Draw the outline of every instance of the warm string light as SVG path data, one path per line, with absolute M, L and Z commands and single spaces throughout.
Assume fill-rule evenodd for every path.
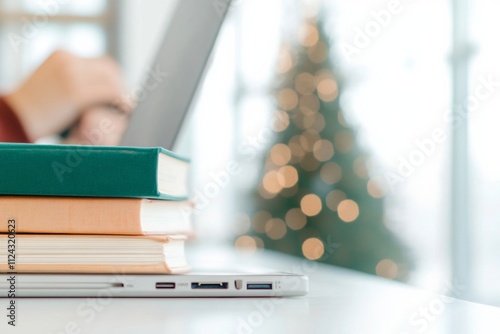
M 291 69 L 293 64 L 291 55 L 290 54 L 286 49 L 282 49 L 279 54 L 278 57 L 277 67 L 276 72 L 279 74 L 283 74 L 287 72 Z
M 303 228 L 304 228 L 307 223 L 307 218 L 300 208 L 292 208 L 286 213 L 285 220 L 288 227 L 293 230 L 299 230 Z
M 322 162 L 330 160 L 333 157 L 334 153 L 334 148 L 332 142 L 329 141 L 325 139 L 321 139 L 321 140 L 316 141 L 313 146 L 313 152 L 314 156 L 317 160 Z
M 277 100 L 280 107 L 284 110 L 288 111 L 292 110 L 297 107 L 298 103 L 298 96 L 294 89 L 288 88 L 284 88 L 279 91 L 277 96 Z
M 312 152 L 315 143 L 320 140 L 320 138 L 319 134 L 313 131 L 304 131 L 298 138 L 299 142 L 304 150 L 307 152 Z
M 299 105 L 298 107 L 300 112 L 306 114 L 314 113 L 319 111 L 320 106 L 320 102 L 317 96 L 315 95 L 306 95 L 304 96 L 300 96 L 299 101 Z
M 312 112 L 308 113 L 301 113 L 293 116 L 293 122 L 298 129 L 304 130 L 308 130 L 313 128 L 316 122 L 316 115 L 319 115 L 315 112 Z
M 305 152 L 299 142 L 291 142 L 290 140 L 289 145 L 292 155 L 292 157 L 291 162 L 294 163 L 301 161 L 305 154 Z
M 290 123 L 290 118 L 287 112 L 281 110 L 277 110 L 274 114 L 273 117 L 273 122 L 271 123 L 271 127 L 273 131 L 277 132 L 281 132 L 287 129 Z
M 299 39 L 301 44 L 306 47 L 310 47 L 315 45 L 318 42 L 319 38 L 319 34 L 318 30 L 316 26 L 308 23 L 303 26 L 301 30 Z
M 328 70 L 322 69 L 315 73 L 314 80 L 318 97 L 325 102 L 331 102 L 335 100 L 338 96 L 338 85 L 335 79 L 333 74 Z
M 273 146 L 270 151 L 270 157 L 273 163 L 278 166 L 282 166 L 287 164 L 290 161 L 291 157 L 291 151 L 289 147 L 287 145 L 279 143 Z
M 389 259 L 384 259 L 380 261 L 376 264 L 375 271 L 378 276 L 379 276 L 387 278 L 392 279 L 396 278 L 398 274 L 398 266 L 393 260 Z
M 284 221 L 282 219 L 278 218 L 272 218 L 267 221 L 265 227 L 265 232 L 269 238 L 274 240 L 278 240 L 284 237 L 287 231 L 286 225 Z
M 336 81 L 330 78 L 325 78 L 320 81 L 317 86 L 318 95 L 320 99 L 326 102 L 331 102 L 335 100 L 338 96 L 338 87 Z
M 326 122 L 324 117 L 322 114 L 318 113 L 314 114 L 314 122 L 310 129 L 318 133 L 322 131 L 325 127 L 326 126 Z
M 236 239 L 234 244 L 236 249 L 240 251 L 245 254 L 249 255 L 254 254 L 257 250 L 265 248 L 264 247 L 264 243 L 262 239 L 258 237 L 254 237 L 245 235 L 241 236 Z
M 282 124 L 275 125 L 274 128 L 282 131 L 289 126 L 288 112 L 298 107 L 301 114 L 295 115 L 292 119 L 297 128 L 305 130 L 302 134 L 291 138 L 288 145 L 278 144 L 271 149 L 269 159 L 275 166 L 283 166 L 289 163 L 298 163 L 305 171 L 315 171 L 321 163 L 330 160 L 334 154 L 334 146 L 332 142 L 320 138 L 319 133 L 325 126 L 324 116 L 318 113 L 320 105 L 318 97 L 327 102 L 333 101 L 338 96 L 338 87 L 332 73 L 327 70 L 320 70 L 314 75 L 308 72 L 301 72 L 294 77 L 294 87 L 281 89 L 278 93 L 278 103 L 284 111 L 278 111 L 280 116 L 285 120 Z M 269 170 L 263 177 L 261 191 L 265 197 L 271 198 L 284 189 L 289 188 L 298 182 L 298 172 L 290 166 L 279 171 Z M 322 42 L 318 42 L 319 36 L 318 31 L 315 25 L 307 24 L 303 33 L 302 44 L 310 49 L 314 48 L 310 56 L 325 46 Z M 333 184 L 340 180 L 342 172 L 340 166 L 332 162 L 324 165 L 320 173 L 325 183 Z M 292 63 L 290 54 L 285 51 L 279 55 L 284 64 L 280 72 L 285 72 L 289 70 L 288 66 Z M 346 147 L 345 138 L 337 138 L 341 146 Z
M 282 176 L 280 185 L 284 188 L 290 188 L 296 185 L 298 181 L 298 173 L 296 169 L 292 166 L 287 165 L 283 167 L 278 170 L 278 173 Z
M 320 138 L 319 133 L 324 129 L 326 122 L 323 115 L 318 113 L 320 106 L 318 97 L 327 102 L 333 101 L 338 96 L 338 88 L 332 73 L 327 70 L 320 70 L 313 74 L 306 72 L 297 73 L 293 81 L 294 87 L 281 89 L 278 93 L 278 104 L 284 110 L 289 112 L 298 108 L 299 113 L 294 115 L 292 120 L 296 127 L 305 131 L 300 135 L 292 137 L 287 145 L 281 144 L 272 148 L 270 154 L 270 159 L 276 166 L 282 166 L 288 163 L 299 163 L 300 167 L 306 171 L 312 172 L 319 167 L 321 162 L 325 162 L 331 159 L 334 153 L 334 145 L 330 141 Z M 299 178 L 288 168 L 289 174 L 284 171 L 276 173 L 269 171 L 264 175 L 261 192 L 267 198 L 272 198 L 283 190 L 297 183 Z M 316 26 L 312 24 L 307 24 L 304 29 L 301 41 L 310 51 L 309 56 L 320 62 L 324 58 L 321 51 L 327 51 L 325 45 L 319 41 L 319 34 Z M 341 176 L 338 169 L 333 171 L 334 176 L 326 176 L 326 168 L 322 174 L 322 178 L 332 183 L 338 182 Z M 283 52 L 280 56 L 285 63 L 284 68 L 291 63 L 291 55 L 287 52 Z M 290 125 L 289 124 L 274 127 L 282 131 Z M 289 122 L 289 118 L 284 117 L 285 123 Z
M 299 175 L 295 167 L 286 164 L 292 159 L 292 151 L 289 146 L 280 143 L 273 146 L 269 154 L 267 166 L 268 171 L 264 174 L 259 192 L 265 198 L 271 198 L 282 191 L 282 190 L 294 187 L 298 182 Z
M 312 95 L 316 89 L 315 81 L 314 80 L 314 76 L 310 73 L 306 72 L 302 72 L 296 76 L 294 81 L 295 83 L 295 87 L 296 91 L 300 93 L 302 95 Z
M 338 215 L 341 220 L 347 223 L 350 223 L 354 221 L 358 218 L 359 214 L 359 209 L 358 204 L 354 201 L 350 199 L 347 199 L 342 201 L 338 204 L 337 211 Z
M 353 167 L 354 172 L 359 178 L 364 179 L 369 179 L 369 174 L 367 166 L 368 162 L 366 157 L 365 156 L 361 156 L 354 160 Z
M 314 216 L 318 215 L 321 211 L 322 209 L 322 205 L 321 200 L 319 196 L 315 194 L 308 194 L 303 197 L 300 202 L 300 206 L 303 213 L 307 216 Z
M 337 163 L 333 162 L 326 162 L 322 167 L 320 171 L 320 176 L 323 181 L 324 182 L 328 184 L 333 184 L 337 183 L 341 180 L 342 176 L 342 168 Z
M 299 186 L 300 170 L 311 172 L 319 169 L 320 180 L 326 185 L 333 185 L 337 187 L 343 176 L 343 169 L 338 163 L 331 161 L 337 153 L 349 153 L 355 145 L 353 133 L 349 130 L 342 112 L 337 111 L 336 122 L 345 129 L 336 130 L 332 138 L 322 133 L 325 129 L 329 115 L 321 113 L 320 109 L 338 98 L 339 90 L 338 83 L 332 71 L 325 69 L 318 70 L 300 71 L 294 77 L 288 87 L 280 89 L 277 94 L 279 110 L 275 111 L 271 128 L 276 132 L 283 132 L 293 126 L 297 133 L 284 143 L 279 143 L 272 146 L 266 160 L 266 171 L 263 176 L 259 192 L 264 199 L 270 199 L 277 196 L 290 197 L 305 191 Z M 246 234 L 251 227 L 258 233 L 265 234 L 270 240 L 282 240 L 289 231 L 299 231 L 305 228 L 308 223 L 308 217 L 315 217 L 323 211 L 323 200 L 318 194 L 310 193 L 301 198 L 299 207 L 289 208 L 284 215 L 280 212 L 278 217 L 273 217 L 268 211 L 258 211 L 251 220 L 247 217 L 239 217 L 238 234 Z M 343 223 L 353 223 L 360 217 L 360 209 L 358 203 L 350 198 L 341 189 L 331 189 L 323 199 L 325 207 L 331 212 L 335 212 Z M 319 64 L 328 60 L 328 46 L 320 40 L 318 28 L 315 23 L 309 23 L 303 27 L 300 37 L 300 42 L 305 48 L 305 54 L 312 63 Z M 366 191 L 373 198 L 383 197 L 384 193 L 375 180 L 370 178 L 367 167 L 369 163 L 364 155 L 353 161 L 352 168 L 355 175 L 366 182 Z M 324 254 L 324 244 L 319 238 L 311 237 L 302 242 L 302 253 L 308 260 L 319 260 Z M 398 274 L 398 266 L 393 260 L 385 259 L 377 263 L 375 270 L 377 275 L 394 279 Z M 297 61 L 288 50 L 281 50 L 277 70 L 279 74 L 289 73 L 297 65 Z M 242 235 L 235 242 L 235 247 L 253 251 L 264 246 L 263 239 Z
M 270 194 L 274 194 L 274 195 L 280 192 L 283 188 L 281 184 L 283 184 L 284 183 L 283 176 L 275 170 L 272 170 L 267 172 L 264 176 L 262 185 L 265 191 L 269 193 Z
M 374 198 L 381 198 L 385 196 L 385 194 L 383 190 L 379 185 L 376 180 L 374 180 L 373 178 L 369 180 L 367 184 L 367 190 L 370 196 L 371 196 Z
M 265 225 L 268 220 L 272 218 L 271 214 L 269 212 L 265 211 L 259 211 L 254 214 L 252 221 L 252 227 L 256 232 L 261 233 L 265 233 Z
M 328 49 L 324 42 L 319 41 L 313 46 L 307 49 L 307 55 L 310 61 L 314 62 L 312 63 L 320 64 L 326 61 L 328 57 Z
M 328 194 L 326 198 L 326 204 L 329 209 L 334 212 L 336 212 L 338 207 L 340 203 L 341 202 L 347 198 L 346 194 L 343 191 L 339 190 L 333 190 L 328 193 Z
M 302 250 L 303 254 L 307 259 L 312 260 L 316 260 L 322 257 L 324 253 L 324 245 L 322 241 L 320 239 L 316 238 L 309 238 L 303 242 L 302 246 Z
M 240 251 L 247 254 L 254 254 L 257 249 L 257 244 L 254 238 L 249 236 L 239 236 L 235 241 L 235 248 Z
M 268 192 L 264 187 L 262 183 L 259 187 L 258 192 L 260 196 L 264 199 L 271 199 L 275 197 L 276 197 L 276 193 L 272 193 Z

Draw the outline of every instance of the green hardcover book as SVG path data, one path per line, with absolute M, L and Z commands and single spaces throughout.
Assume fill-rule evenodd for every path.
M 185 200 L 188 194 L 187 185 L 187 178 L 189 161 L 161 148 L 147 148 L 59 145 L 13 144 L 0 143 L 0 195 L 68 196 L 91 197 L 115 197 L 156 198 L 176 200 Z

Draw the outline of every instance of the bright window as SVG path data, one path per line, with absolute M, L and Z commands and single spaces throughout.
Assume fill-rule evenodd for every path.
M 400 6 L 388 17 L 382 17 L 393 1 L 348 1 L 324 1 L 327 9 L 322 12 L 335 48 L 333 56 L 347 84 L 341 100 L 349 123 L 358 130 L 358 138 L 373 157 L 371 174 L 386 179 L 396 175 L 398 181 L 388 185 L 386 206 L 387 224 L 410 248 L 416 261 L 410 282 L 422 287 L 444 292 L 450 285 L 459 285 L 461 297 L 500 305 L 500 296 L 494 293 L 500 272 L 496 259 L 499 255 L 500 221 L 497 206 L 500 183 L 500 160 L 497 153 L 499 96 L 498 92 L 500 48 L 493 33 L 499 24 L 495 15 L 500 9 L 497 4 L 487 0 L 471 3 L 469 11 L 463 1 L 429 1 L 397 2 Z M 225 30 L 231 32 L 219 40 L 215 62 L 235 46 L 234 61 L 227 63 L 234 67 L 235 107 L 223 136 L 214 136 L 212 141 L 201 139 L 194 146 L 204 161 L 218 161 L 200 173 L 199 186 L 210 179 L 209 173 L 229 159 L 238 159 L 235 147 L 224 146 L 230 137 L 234 146 L 257 134 L 276 108 L 270 90 L 275 82 L 273 73 L 281 43 L 288 34 L 296 33 L 307 1 L 286 1 L 271 3 L 261 0 L 237 2 Z M 238 213 L 228 216 L 233 204 L 246 201 L 258 182 L 262 158 L 245 162 L 244 177 L 237 180 L 231 189 L 212 201 L 214 214 L 220 226 L 214 234 L 230 236 L 247 229 L 248 222 L 238 223 Z M 357 47 L 358 52 L 348 57 L 344 48 L 346 44 Z M 485 97 L 475 107 L 474 98 L 478 88 Z M 206 139 L 211 132 L 205 123 L 198 129 Z M 224 86 L 226 82 L 213 80 L 211 84 Z M 229 234 L 227 224 L 237 225 Z M 226 150 L 215 152 L 212 147 L 222 147 Z M 460 115 L 467 107 L 470 114 Z M 365 29 L 376 29 L 367 34 Z M 465 212 L 464 217 L 455 217 Z
M 115 5 L 105 0 L 79 1 L 68 1 L 0 0 L 0 47 L 2 51 L 0 55 L 0 89 L 4 90 L 13 88 L 21 79 L 35 68 L 51 53 L 56 49 L 64 49 L 82 56 L 97 56 L 107 53 L 116 55 L 116 12 Z

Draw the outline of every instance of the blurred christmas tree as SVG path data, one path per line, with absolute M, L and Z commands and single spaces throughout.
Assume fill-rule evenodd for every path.
M 270 148 L 266 158 L 256 202 L 256 209 L 251 216 L 252 224 L 251 236 L 240 237 L 236 244 L 244 244 L 250 240 L 258 246 L 341 266 L 394 279 L 405 279 L 408 273 L 409 265 L 404 249 L 384 224 L 383 192 L 369 175 L 367 167 L 367 157 L 357 144 L 355 134 L 344 119 L 339 102 L 340 82 L 329 57 L 330 45 L 321 23 L 314 19 L 309 19 L 305 24 L 298 43 L 282 50 L 278 67 L 280 89 L 276 92 L 278 108 L 273 129 L 277 134 L 276 142 Z M 332 246 L 335 242 L 339 247 Z

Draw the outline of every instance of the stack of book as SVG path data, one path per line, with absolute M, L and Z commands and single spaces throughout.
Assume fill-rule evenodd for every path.
M 189 162 L 166 150 L 158 148 L 102 147 L 57 145 L 0 144 L 0 248 L 0 272 L 35 273 L 58 273 L 163 274 L 187 272 L 188 268 L 184 254 L 184 240 L 192 233 L 190 220 L 192 205 L 187 199 L 187 177 Z

